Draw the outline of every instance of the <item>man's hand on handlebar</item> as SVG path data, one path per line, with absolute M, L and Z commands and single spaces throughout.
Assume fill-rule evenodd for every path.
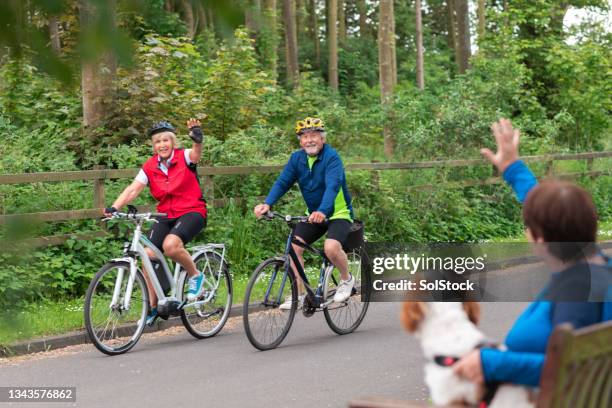
M 310 214 L 308 218 L 308 222 L 313 223 L 317 223 L 317 224 L 325 222 L 326 218 L 325 214 L 319 211 L 314 211 L 314 212 Z
M 270 211 L 270 206 L 267 204 L 257 204 L 259 205 L 255 206 L 254 211 L 255 216 L 259 219 L 269 211 Z

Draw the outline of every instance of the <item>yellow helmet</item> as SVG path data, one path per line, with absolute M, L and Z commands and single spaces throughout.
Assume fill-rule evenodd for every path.
M 325 127 L 323 121 L 318 118 L 314 118 L 308 117 L 303 120 L 299 120 L 296 124 L 295 131 L 298 136 L 302 134 L 307 131 L 313 130 L 323 132 L 325 131 Z

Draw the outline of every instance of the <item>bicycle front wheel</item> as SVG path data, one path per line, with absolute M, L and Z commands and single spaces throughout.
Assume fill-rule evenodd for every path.
M 368 308 L 369 302 L 361 290 L 365 283 L 361 281 L 361 254 L 360 250 L 354 250 L 347 253 L 349 270 L 355 279 L 355 284 L 351 296 L 345 301 L 341 303 L 337 303 L 333 302 L 324 309 L 324 316 L 330 328 L 336 333 L 341 335 L 350 333 L 357 329 L 365 317 Z M 324 285 L 325 291 L 324 301 L 332 299 L 340 280 L 340 274 L 337 268 L 334 267 L 326 276 Z
M 128 284 L 130 280 L 130 266 L 129 262 L 108 262 L 97 272 L 89 286 L 86 294 L 84 312 L 85 325 L 90 339 L 97 349 L 108 355 L 117 355 L 127 352 L 136 344 L 144 330 L 148 308 L 148 294 L 143 276 L 139 270 L 136 271 L 132 286 L 128 293 Z M 113 303 L 113 293 L 115 298 Z
M 261 351 L 276 348 L 283 340 L 289 331 L 297 309 L 297 286 L 292 271 L 285 273 L 285 262 L 281 259 L 268 259 L 258 266 L 251 277 L 246 290 L 243 308 L 243 318 L 246 335 L 253 346 Z M 286 309 L 280 307 L 287 299 L 291 299 L 291 303 Z
M 194 260 L 197 270 L 204 274 L 204 281 L 202 290 L 195 302 L 187 303 L 181 312 L 181 319 L 186 329 L 195 337 L 200 339 L 212 337 L 219 333 L 227 321 L 231 310 L 233 294 L 231 277 L 229 271 L 229 265 L 216 253 L 207 251 L 200 254 Z M 186 299 L 188 291 L 188 278 L 185 274 L 180 290 L 183 295 L 181 299 Z

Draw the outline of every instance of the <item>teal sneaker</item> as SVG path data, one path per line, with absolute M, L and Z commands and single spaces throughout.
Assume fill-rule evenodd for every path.
M 188 301 L 194 301 L 199 295 L 203 286 L 204 280 L 204 276 L 201 272 L 197 276 L 189 278 L 188 284 L 189 290 L 187 296 Z
M 158 312 L 156 307 L 154 307 L 150 309 L 148 315 L 146 316 L 145 323 L 148 326 L 152 326 L 159 316 Z

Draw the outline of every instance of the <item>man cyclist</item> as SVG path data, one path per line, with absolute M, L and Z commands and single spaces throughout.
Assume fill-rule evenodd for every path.
M 193 144 L 191 149 L 177 149 L 176 130 L 168 121 L 162 121 L 154 124 L 148 132 L 152 142 L 154 155 L 145 162 L 134 180 L 119 196 L 110 207 L 104 210 L 105 216 L 110 216 L 119 209 L 133 201 L 148 184 L 152 196 L 158 201 L 157 212 L 167 213 L 167 217 L 158 218 L 158 223 L 153 224 L 149 237 L 150 241 L 172 259 L 182 265 L 189 277 L 188 286 L 188 299 L 191 301 L 197 298 L 203 285 L 204 277 L 197 269 L 188 251 L 184 248 L 185 244 L 195 237 L 206 225 L 207 210 L 197 177 L 196 165 L 201 158 L 203 136 L 199 120 L 189 118 L 187 125 Z M 157 309 L 157 297 L 147 274 L 144 274 L 147 284 L 150 303 L 150 310 L 146 321 L 147 325 L 152 325 L 158 316 Z M 146 247 L 147 254 L 153 259 L 154 255 L 153 251 Z
M 342 246 L 348 235 L 353 221 L 353 212 L 350 195 L 347 188 L 344 168 L 338 153 L 326 143 L 325 125 L 321 119 L 308 117 L 306 119 L 298 121 L 295 129 L 301 149 L 293 153 L 280 175 L 272 187 L 264 203 L 257 205 L 254 209 L 255 216 L 260 217 L 267 213 L 270 209 L 291 187 L 297 181 L 308 210 L 308 222 L 300 222 L 295 229 L 295 238 L 308 244 L 315 242 L 327 232 L 327 237 L 324 243 L 324 252 L 340 272 L 341 280 L 334 297 L 334 302 L 342 302 L 349 298 L 356 279 L 348 272 L 348 260 Z M 292 268 L 298 284 L 298 308 L 302 306 L 304 297 L 304 287 L 292 260 Z M 302 266 L 304 265 L 303 248 L 293 244 L 294 249 Z M 291 299 L 287 299 L 279 308 L 288 310 L 291 306 Z

